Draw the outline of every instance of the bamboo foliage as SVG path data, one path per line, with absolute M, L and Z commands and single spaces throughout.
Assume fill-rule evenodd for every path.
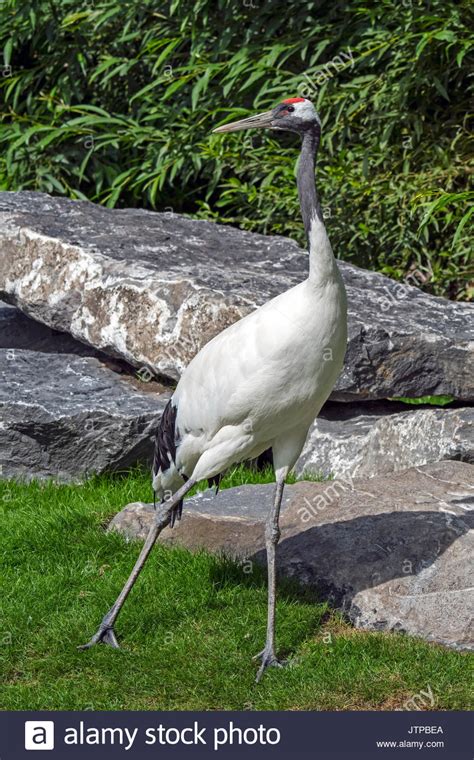
M 142 206 L 179 211 L 252 229 L 304 239 L 293 180 L 297 145 L 292 137 L 249 133 L 226 137 L 209 135 L 214 126 L 270 107 L 282 98 L 302 94 L 312 98 L 322 115 L 323 136 L 318 169 L 318 184 L 334 249 L 340 257 L 404 280 L 408 276 L 430 292 L 457 298 L 469 296 L 469 234 L 472 223 L 472 164 L 469 160 L 468 104 L 473 90 L 468 65 L 473 36 L 469 2 L 450 0 L 368 0 L 364 2 L 265 2 L 117 0 L 5 0 L 0 5 L 0 44 L 3 50 L 0 186 L 7 190 L 34 189 L 115 206 Z

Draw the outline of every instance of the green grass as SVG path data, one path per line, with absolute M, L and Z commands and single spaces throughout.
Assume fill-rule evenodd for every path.
M 273 468 L 269 465 L 259 470 L 249 467 L 244 464 L 239 464 L 234 467 L 224 474 L 219 488 L 223 489 L 240 486 L 246 484 L 262 484 L 273 483 L 275 479 Z M 304 475 L 304 480 L 319 482 L 325 478 L 321 475 L 317 475 L 309 473 Z M 292 484 L 300 480 L 293 472 L 290 472 L 286 480 L 287 484 Z M 204 481 L 197 485 L 197 490 L 205 490 L 208 482 Z
M 455 398 L 451 395 L 437 395 L 437 396 L 409 397 L 394 397 L 387 399 L 390 401 L 396 401 L 411 405 L 419 405 L 442 406 L 440 407 L 446 406 L 454 402 Z
M 265 631 L 266 598 L 265 573 L 258 566 L 250 573 L 227 559 L 157 545 L 120 618 L 116 631 L 124 648 L 117 652 L 103 645 L 82 653 L 75 648 L 89 638 L 116 595 L 137 556 L 138 544 L 126 542 L 119 534 L 105 534 L 104 525 L 127 501 L 150 500 L 150 487 L 147 475 L 137 472 L 119 478 L 95 478 L 83 485 L 23 484 L 5 481 L 0 485 L 1 549 L 1 614 L 0 619 L 1 709 L 367 709 L 391 709 L 402 706 L 405 700 L 430 686 L 438 709 L 464 709 L 468 708 L 467 655 L 401 635 L 357 632 L 307 592 L 289 583 L 280 584 L 278 607 L 278 647 L 281 654 L 290 657 L 292 668 L 270 671 L 259 686 L 254 683 L 256 665 L 250 658 L 262 647 Z M 229 482 L 244 478 L 240 467 Z

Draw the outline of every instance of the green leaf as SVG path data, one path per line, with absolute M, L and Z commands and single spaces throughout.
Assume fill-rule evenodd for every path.
M 470 220 L 474 213 L 474 206 L 471 207 L 463 216 L 457 227 L 455 234 L 453 238 L 452 245 L 453 249 L 457 245 L 460 239 L 462 231 L 466 225 Z
M 209 82 L 211 74 L 211 70 L 207 69 L 203 75 L 198 79 L 194 86 L 192 90 L 191 96 L 191 100 L 192 110 L 196 110 L 197 104 L 200 96 L 206 92 Z
M 90 18 L 94 16 L 94 12 L 90 10 L 85 11 L 80 11 L 66 15 L 63 19 L 61 23 L 61 28 L 66 28 L 79 25 L 82 21 L 91 19 Z
M 6 42 L 3 49 L 3 53 L 4 65 L 7 66 L 11 63 L 11 58 L 13 47 L 13 39 L 11 36 Z

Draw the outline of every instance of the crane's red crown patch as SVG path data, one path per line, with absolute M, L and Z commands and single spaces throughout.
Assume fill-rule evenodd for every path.
M 304 102 L 305 100 L 306 99 L 302 97 L 299 97 L 295 98 L 291 98 L 283 100 L 282 103 L 289 104 L 300 102 Z

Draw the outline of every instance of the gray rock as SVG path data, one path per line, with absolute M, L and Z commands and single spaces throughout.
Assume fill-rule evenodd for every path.
M 296 474 L 311 473 L 321 473 L 338 477 L 372 477 L 402 470 L 412 466 L 436 462 L 445 459 L 453 459 L 474 463 L 474 407 L 452 408 L 420 408 L 385 402 L 366 402 L 358 404 L 327 404 L 312 427 L 302 454 L 296 465 Z
M 51 354 L 13 348 L 0 350 L 0 472 L 2 476 L 28 479 L 32 477 L 50 477 L 60 481 L 78 480 L 92 474 L 118 470 L 150 459 L 153 447 L 151 437 L 165 404 L 166 396 L 139 391 L 119 375 L 106 367 L 95 358 L 64 354 Z
M 176 379 L 200 347 L 227 325 L 307 276 L 307 254 L 293 242 L 283 237 L 268 237 L 169 213 L 156 213 L 133 209 L 111 210 L 86 202 L 75 202 L 32 192 L 4 193 L 0 193 L 0 295 L 34 318 L 137 366 L 147 365 L 165 377 Z M 424 295 L 417 289 L 340 262 L 349 301 L 349 342 L 345 366 L 332 398 L 342 400 L 449 394 L 458 399 L 473 400 L 473 306 Z
M 24 349 L 50 353 L 63 353 L 76 354 L 82 356 L 93 356 L 106 360 L 107 356 L 91 346 L 74 339 L 71 335 L 50 328 L 43 324 L 28 317 L 20 310 L 14 306 L 0 301 L 0 348 L 11 348 Z
M 369 479 L 302 482 L 287 487 L 282 513 L 282 535 L 278 551 L 278 565 L 282 573 L 318 589 L 321 596 L 343 611 L 356 626 L 372 630 L 398 630 L 455 647 L 469 649 L 474 648 L 472 567 L 474 512 L 474 465 L 449 461 L 406 470 L 400 473 Z M 186 501 L 182 520 L 176 528 L 163 531 L 161 540 L 168 544 L 227 553 L 246 562 L 265 562 L 263 519 L 272 497 L 273 486 L 246 486 L 221 492 L 212 499 L 209 491 Z M 144 537 L 153 518 L 152 505 L 130 504 L 113 519 L 109 529 L 122 531 L 129 537 Z

